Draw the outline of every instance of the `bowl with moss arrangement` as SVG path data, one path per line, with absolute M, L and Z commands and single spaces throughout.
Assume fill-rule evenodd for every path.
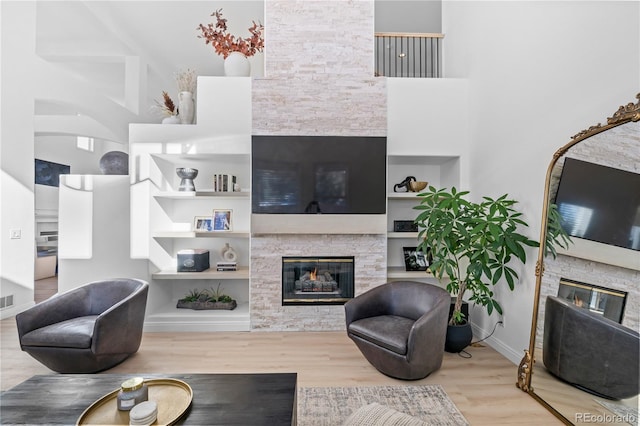
M 219 283 L 217 289 L 200 290 L 196 289 L 190 290 L 188 294 L 177 302 L 177 308 L 180 308 L 196 310 L 234 310 L 237 306 L 237 302 L 229 296 L 223 293 L 225 292 L 220 287 Z

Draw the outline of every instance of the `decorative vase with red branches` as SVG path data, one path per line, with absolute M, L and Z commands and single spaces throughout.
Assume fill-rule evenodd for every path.
M 222 9 L 218 9 L 210 16 L 215 16 L 216 20 L 216 24 L 210 23 L 206 25 L 200 24 L 197 29 L 200 33 L 197 37 L 204 39 L 206 44 L 211 44 L 217 54 L 222 55 L 225 61 L 235 52 L 242 54 L 246 58 L 250 57 L 264 50 L 264 26 L 260 23 L 253 21 L 253 25 L 247 29 L 251 35 L 244 38 L 234 36 L 228 32 L 227 19 L 223 18 Z M 248 66 L 248 60 L 244 66 Z

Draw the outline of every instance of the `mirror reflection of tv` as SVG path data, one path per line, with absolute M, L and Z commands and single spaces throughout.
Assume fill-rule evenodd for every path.
M 562 226 L 570 236 L 640 251 L 640 174 L 571 158 L 566 158 L 558 186 L 555 203 L 562 218 Z
M 35 159 L 35 184 L 59 187 L 59 176 L 62 174 L 70 174 L 70 166 L 39 159 Z
M 259 214 L 386 214 L 386 137 L 326 136 L 268 136 L 254 135 L 252 139 L 252 212 Z

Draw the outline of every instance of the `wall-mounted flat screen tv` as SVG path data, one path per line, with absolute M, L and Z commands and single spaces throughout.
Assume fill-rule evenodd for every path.
M 252 136 L 252 213 L 264 214 L 386 214 L 386 137 L 305 136 L 258 136 Z
M 640 174 L 566 157 L 564 164 L 555 200 L 563 221 L 562 225 L 569 235 L 576 237 L 635 250 L 640 250 Z
M 62 174 L 70 174 L 70 166 L 39 159 L 35 159 L 35 184 L 59 187 L 59 176 Z

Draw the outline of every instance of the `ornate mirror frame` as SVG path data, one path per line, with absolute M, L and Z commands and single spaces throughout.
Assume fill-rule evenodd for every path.
M 636 95 L 637 102 L 621 106 L 607 121 L 606 125 L 598 124 L 580 132 L 573 136 L 570 141 L 555 152 L 547 169 L 544 194 L 540 235 L 541 244 L 538 253 L 535 271 L 536 278 L 535 285 L 534 302 L 529 345 L 518 367 L 517 380 L 516 386 L 529 394 L 565 423 L 571 424 L 565 417 L 546 401 L 535 393 L 531 385 L 533 365 L 536 361 L 534 357 L 538 318 L 538 311 L 540 307 L 540 300 L 545 253 L 543 242 L 546 241 L 547 231 L 548 209 L 550 201 L 550 190 L 553 170 L 557 162 L 573 146 L 591 137 L 626 123 L 640 121 L 640 93 Z

